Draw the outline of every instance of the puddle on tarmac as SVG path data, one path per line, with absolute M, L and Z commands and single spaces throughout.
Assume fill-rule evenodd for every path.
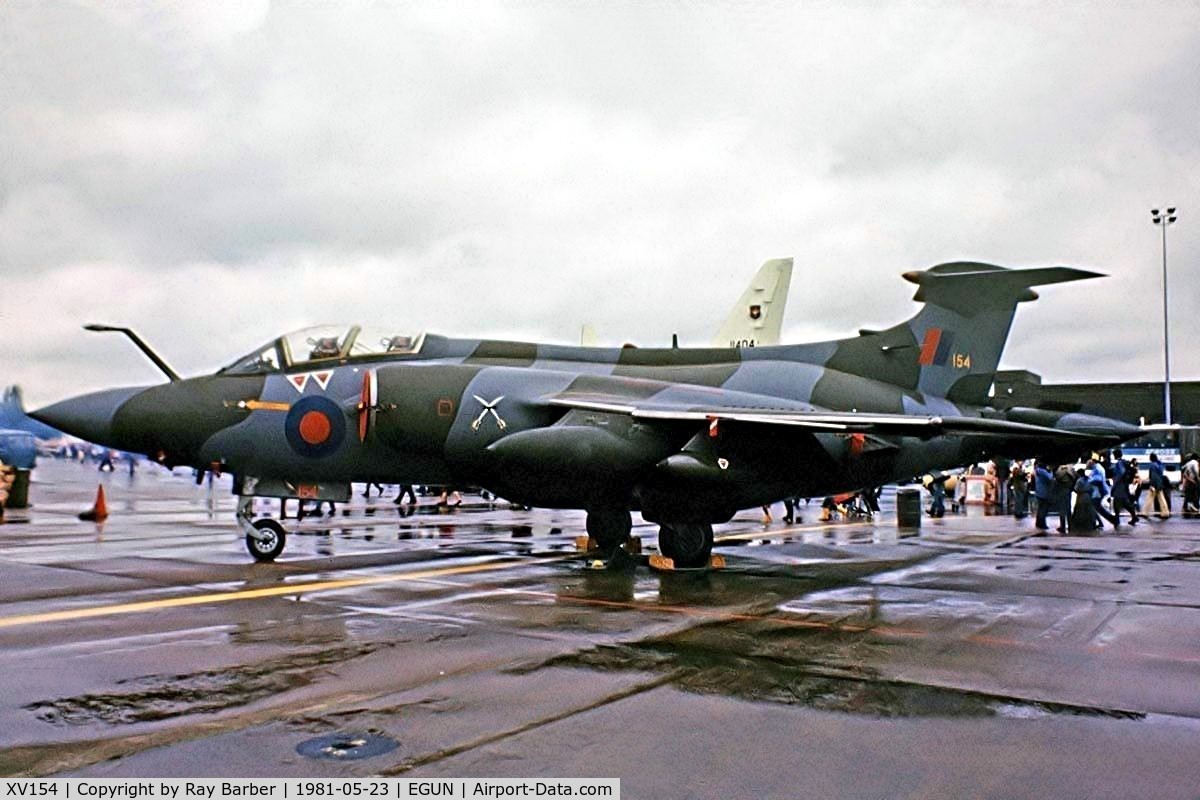
M 1029 718 L 1062 714 L 1141 720 L 1146 715 L 1134 712 L 1027 700 L 977 691 L 889 679 L 863 665 L 865 650 L 877 646 L 844 634 L 826 632 L 786 633 L 764 639 L 762 630 L 749 635 L 723 630 L 693 642 L 689 634 L 630 644 L 606 645 L 553 659 L 540 666 L 569 667 L 615 672 L 672 673 L 671 685 L 684 692 L 807 707 L 820 710 L 878 717 L 992 717 Z M 832 652 L 839 654 L 836 659 L 822 658 Z
M 38 719 L 55 725 L 132 724 L 158 721 L 193 714 L 213 713 L 246 705 L 258 700 L 313 683 L 331 665 L 370 654 L 386 644 L 367 644 L 361 646 L 319 650 L 256 663 L 181 675 L 151 675 L 117 682 L 117 686 L 130 688 L 105 694 L 90 694 L 28 704 L 23 708 L 35 712 Z

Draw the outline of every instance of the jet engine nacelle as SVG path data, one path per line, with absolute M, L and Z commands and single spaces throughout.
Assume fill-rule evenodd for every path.
M 579 497 L 586 498 L 588 506 L 617 498 L 626 501 L 633 489 L 663 456 L 679 445 L 621 415 L 572 412 L 551 427 L 521 431 L 501 438 L 486 448 L 495 457 L 487 482 L 501 495 L 537 505 L 571 507 L 579 504 Z
M 564 471 L 611 477 L 637 472 L 653 462 L 654 453 L 646 453 L 634 442 L 599 427 L 579 425 L 556 425 L 551 427 L 518 432 L 500 439 L 487 447 L 488 451 L 497 456 L 502 469 L 546 473 L 556 476 Z

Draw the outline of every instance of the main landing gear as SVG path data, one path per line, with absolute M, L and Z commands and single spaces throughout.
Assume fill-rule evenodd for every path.
M 664 523 L 660 525 L 659 538 L 659 552 L 673 561 L 675 568 L 684 569 L 692 569 L 705 567 L 709 565 L 714 539 L 712 525 L 705 523 Z
M 586 529 L 588 534 L 606 555 L 610 555 L 628 541 L 632 527 L 631 513 L 627 509 L 616 507 L 598 507 L 588 510 L 586 520 Z
M 253 499 L 247 495 L 238 499 L 237 520 L 244 533 L 247 550 L 257 562 L 272 562 L 284 549 L 286 542 L 286 530 L 279 521 L 266 517 L 252 520 L 253 510 Z
M 714 538 L 711 523 L 661 523 L 659 534 L 659 550 L 662 555 L 671 559 L 676 569 L 695 569 L 709 566 Z M 632 524 L 631 515 L 628 510 L 617 506 L 599 506 L 588 510 L 586 521 L 587 533 L 607 559 L 629 540 Z

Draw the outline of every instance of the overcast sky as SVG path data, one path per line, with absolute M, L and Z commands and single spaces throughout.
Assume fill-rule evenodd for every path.
M 356 321 L 456 335 L 578 342 L 580 324 L 590 321 L 602 342 L 705 344 L 760 262 L 789 254 L 797 259 L 783 339 L 806 342 L 899 322 L 916 309 L 901 272 L 961 258 L 1015 266 L 1064 264 L 1097 269 L 1111 278 L 1041 289 L 1042 300 L 1020 307 L 1002 366 L 1039 371 L 1048 381 L 1162 379 L 1161 241 L 1148 210 L 1163 203 L 1179 206 L 1180 221 L 1168 231 L 1174 377 L 1200 380 L 1200 2 L 1122 3 L 505 3 L 499 4 L 65 3 L 6 1 L 0 13 L 0 383 L 21 383 L 32 407 L 84 390 L 158 381 L 158 372 L 124 341 L 79 330 L 92 320 L 134 326 L 184 375 L 208 371 L 287 330 L 325 321 Z

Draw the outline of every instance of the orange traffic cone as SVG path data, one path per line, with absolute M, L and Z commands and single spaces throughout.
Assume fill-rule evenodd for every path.
M 106 519 L 108 515 L 103 485 L 98 485 L 98 490 L 95 502 L 91 510 L 83 512 L 78 515 L 81 520 L 92 521 L 102 521 Z

